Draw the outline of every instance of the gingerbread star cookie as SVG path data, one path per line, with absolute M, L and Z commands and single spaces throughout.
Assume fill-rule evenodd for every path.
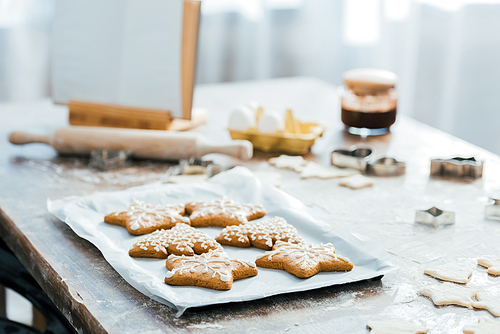
M 371 334 L 415 334 L 426 333 L 431 329 L 408 322 L 404 319 L 398 318 L 400 319 L 394 319 L 382 321 L 372 321 L 367 323 L 367 327 L 371 328 Z
M 316 245 L 296 244 L 281 241 L 277 241 L 274 246 L 272 251 L 268 251 L 263 255 L 259 256 L 256 261 L 256 265 L 265 268 L 282 269 L 301 278 L 307 278 L 312 276 L 321 271 L 325 272 L 336 271 L 349 271 L 353 269 L 353 265 L 348 259 L 336 254 L 333 245 L 329 243 Z
M 487 272 L 492 275 L 499 276 L 500 274 L 500 258 L 498 259 L 488 259 L 482 258 L 484 259 L 477 259 L 478 264 L 486 268 L 488 268 Z
M 185 210 L 183 205 L 157 205 L 147 204 L 140 201 L 136 201 L 125 211 L 112 213 L 104 217 L 104 221 L 110 224 L 124 226 L 130 234 L 139 235 L 150 233 L 156 230 L 163 229 L 169 229 L 179 223 L 190 224 L 190 222 L 188 218 L 182 216 Z
M 235 226 L 229 226 L 223 229 L 219 235 L 214 239 L 221 244 L 242 247 L 248 247 L 252 246 L 270 251 L 277 240 L 293 243 L 299 243 L 303 241 L 297 230 L 292 226 L 288 224 L 284 218 L 279 217 L 275 217 L 264 221 L 248 223 Z
M 242 204 L 224 197 L 223 198 L 207 202 L 193 202 L 186 204 L 185 209 L 190 216 L 191 225 L 196 227 L 213 226 L 224 227 L 232 225 L 238 225 L 246 223 L 250 220 L 261 218 L 265 215 L 266 211 L 262 206 L 250 204 Z
M 487 294 L 483 292 L 478 292 L 477 297 L 478 301 L 473 301 L 472 305 L 475 309 L 476 308 L 486 309 L 495 316 L 500 316 L 500 295 L 495 295 Z
M 472 298 L 476 296 L 479 290 L 472 289 L 467 287 L 460 286 L 447 282 L 435 287 L 428 287 L 422 288 L 419 292 L 420 294 L 425 296 L 430 297 L 435 305 L 456 305 L 463 306 L 468 308 L 472 308 L 472 304 L 473 302 Z
M 158 230 L 150 234 L 136 242 L 129 251 L 129 255 L 133 257 L 141 257 L 166 258 L 170 254 L 191 256 L 195 254 L 200 254 L 222 247 L 218 243 L 206 234 L 191 227 L 185 224 L 178 224 L 169 230 Z
M 424 270 L 424 273 L 435 278 L 456 283 L 466 284 L 471 275 L 472 275 L 473 269 L 470 265 L 462 263 L 450 263 L 442 265 L 433 267 Z
M 309 162 L 306 160 L 301 156 L 295 156 L 281 155 L 277 158 L 272 158 L 268 160 L 269 164 L 281 169 L 291 169 L 297 172 L 301 172 Z
M 467 325 L 463 327 L 463 333 L 468 334 L 496 334 L 500 333 L 500 322 L 498 322 L 484 317 L 479 319 L 479 324 L 475 325 Z
M 231 289 L 233 281 L 257 275 L 258 271 L 254 263 L 247 261 L 235 259 L 230 259 L 228 255 L 221 249 L 216 249 L 199 255 L 189 256 L 184 256 L 170 255 L 165 263 L 168 270 L 165 279 L 166 283 L 172 285 L 185 285 L 203 287 L 219 290 L 227 290 Z

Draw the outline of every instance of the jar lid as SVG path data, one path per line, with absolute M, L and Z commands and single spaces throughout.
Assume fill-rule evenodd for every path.
M 353 69 L 348 71 L 343 74 L 343 81 L 346 86 L 357 94 L 364 95 L 380 92 L 394 88 L 398 80 L 397 74 L 386 70 L 371 68 L 360 68 L 358 69 Z

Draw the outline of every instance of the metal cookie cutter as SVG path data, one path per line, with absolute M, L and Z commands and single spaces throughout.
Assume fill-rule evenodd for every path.
M 474 178 L 474 179 L 482 177 L 484 161 L 478 161 L 473 157 L 463 158 L 465 157 L 456 157 L 448 159 L 431 159 L 430 174 L 432 176 L 443 176 L 461 178 Z
M 357 169 L 363 172 L 366 170 L 368 162 L 372 160 L 374 155 L 374 150 L 367 148 L 359 148 L 353 147 L 349 150 L 344 150 L 342 149 L 334 150 L 331 155 L 331 161 L 332 165 L 339 167 L 347 167 Z
M 209 178 L 221 172 L 221 166 L 212 162 L 214 161 L 207 161 L 209 160 L 204 161 L 199 159 L 193 158 L 188 159 L 190 160 L 180 160 L 179 165 L 181 169 L 178 174 L 192 175 L 201 174 L 206 174 Z
M 428 225 L 435 227 L 454 224 L 455 222 L 455 213 L 450 211 L 444 211 L 439 209 L 435 207 L 433 207 L 427 210 L 416 210 L 415 221 L 417 223 Z
M 130 151 L 103 150 L 91 150 L 91 158 L 89 166 L 105 171 L 126 166 L 128 163 L 128 159 L 131 155 Z
M 485 215 L 487 219 L 498 220 L 500 220 L 500 196 L 496 197 L 492 197 L 489 199 L 490 203 L 490 204 L 485 207 Z
M 406 164 L 397 160 L 393 158 L 387 157 L 382 158 L 378 159 L 374 162 L 368 164 L 367 169 L 367 173 L 377 176 L 396 176 L 405 174 L 406 170 Z

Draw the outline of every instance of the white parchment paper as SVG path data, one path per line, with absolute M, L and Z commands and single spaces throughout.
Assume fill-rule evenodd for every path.
M 395 267 L 389 262 L 388 253 L 370 239 L 336 228 L 334 222 L 326 222 L 320 219 L 315 211 L 307 207 L 303 203 L 273 186 L 261 183 L 250 170 L 244 167 L 238 167 L 220 174 L 205 182 L 193 184 L 163 184 L 143 186 L 115 192 L 98 192 L 88 196 L 80 197 L 74 196 L 52 201 L 48 199 L 48 210 L 71 227 L 77 235 L 92 242 L 101 252 L 114 269 L 130 284 L 144 294 L 155 300 L 178 310 L 178 317 L 188 308 L 214 304 L 252 300 L 278 294 L 301 291 L 364 280 L 381 276 Z M 255 277 L 235 281 L 230 291 L 219 291 L 197 287 L 179 286 L 171 286 L 164 283 L 164 278 L 166 273 L 165 260 L 132 258 L 128 254 L 129 248 L 143 236 L 131 236 L 124 227 L 106 224 L 103 220 L 104 216 L 112 212 L 125 210 L 135 199 L 154 204 L 174 204 L 185 203 L 195 200 L 212 200 L 225 196 L 240 202 L 262 204 L 268 213 L 262 220 L 278 215 L 284 218 L 298 230 L 307 243 L 332 243 L 340 255 L 347 257 L 355 264 L 352 272 L 320 273 L 310 278 L 302 279 L 281 270 L 259 268 L 259 274 Z M 242 248 L 223 246 L 230 257 L 253 261 L 265 251 L 254 248 Z M 209 227 L 199 229 L 213 237 L 220 233 L 221 228 Z M 332 203 L 332 205 L 342 205 L 342 203 Z

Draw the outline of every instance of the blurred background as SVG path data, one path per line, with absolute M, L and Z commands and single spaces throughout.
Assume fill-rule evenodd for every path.
M 395 71 L 400 77 L 399 89 L 400 95 L 399 111 L 496 153 L 500 155 L 500 138 L 497 129 L 500 125 L 500 65 L 500 0 L 208 0 L 203 0 L 198 56 L 197 83 L 200 84 L 294 76 L 314 76 L 336 85 L 341 84 L 341 74 L 346 70 L 358 67 L 375 67 Z M 49 59 L 50 31 L 54 8 L 54 0 L 0 0 L 0 102 L 30 101 L 50 95 L 49 78 Z

